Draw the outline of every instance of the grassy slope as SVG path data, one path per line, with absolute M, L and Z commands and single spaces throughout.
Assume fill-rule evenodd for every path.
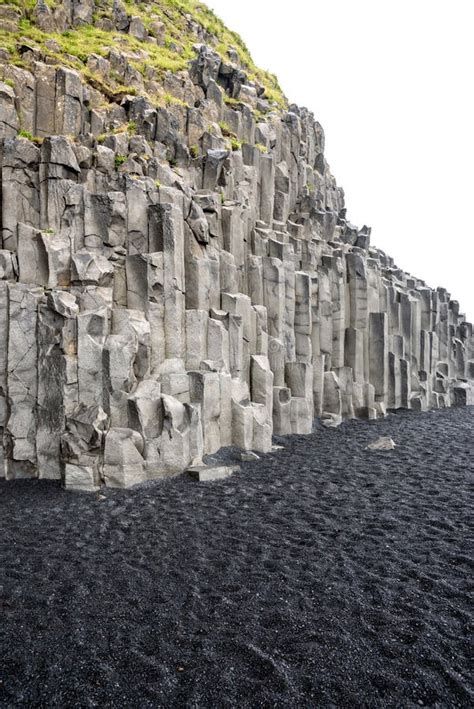
M 0 29 L 0 46 L 9 50 L 11 62 L 21 66 L 22 60 L 18 50 L 19 40 L 32 42 L 55 61 L 80 71 L 86 81 L 93 82 L 109 96 L 115 92 L 120 93 L 129 88 L 118 85 L 105 87 L 100 77 L 94 75 L 85 64 L 90 53 L 106 56 L 110 47 L 119 46 L 122 52 L 139 54 L 146 51 L 148 57 L 135 59 L 130 62 L 143 76 L 147 67 L 152 67 L 160 77 L 167 71 L 175 72 L 185 69 L 195 54 L 193 47 L 197 40 L 189 25 L 189 16 L 206 30 L 206 42 L 218 52 L 224 60 L 228 60 L 227 49 L 232 48 L 237 52 L 242 66 L 251 80 L 265 87 L 265 97 L 283 107 L 287 104 L 275 76 L 256 67 L 242 39 L 235 33 L 227 29 L 220 19 L 202 3 L 195 0 L 155 0 L 148 3 L 125 0 L 124 4 L 129 15 L 140 16 L 146 28 L 157 18 L 165 24 L 165 46 L 157 46 L 152 43 L 140 41 L 128 34 L 98 29 L 94 24 L 102 18 L 112 17 L 112 0 L 106 0 L 96 12 L 91 25 L 85 25 L 62 32 L 45 33 L 35 26 L 34 19 L 35 0 L 0 0 L 0 5 L 14 6 L 21 11 L 18 31 L 13 32 Z M 53 39 L 59 47 L 59 51 L 46 47 L 47 39 Z M 48 0 L 48 5 L 53 8 L 57 3 L 53 0 Z M 128 93 L 136 93 L 133 88 Z

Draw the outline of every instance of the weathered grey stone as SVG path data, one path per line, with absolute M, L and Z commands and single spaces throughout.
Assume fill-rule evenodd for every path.
M 474 405 L 474 397 L 473 388 L 468 383 L 464 383 L 453 387 L 453 406 L 459 406 Z
M 22 283 L 46 287 L 48 283 L 49 272 L 47 255 L 40 232 L 25 224 L 18 224 L 17 258 L 18 262 L 19 277 L 18 280 Z
M 111 283 L 114 270 L 113 266 L 105 257 L 100 254 L 84 251 L 72 254 L 71 264 L 72 264 L 71 278 L 72 282 L 88 285 L 108 286 Z
M 191 432 L 190 425 L 191 421 L 189 406 L 168 395 L 161 395 L 162 411 L 162 432 L 155 442 L 156 448 L 156 458 L 152 462 L 148 459 L 147 463 L 150 471 L 150 477 L 158 477 L 175 474 L 184 471 L 189 464 L 193 456 Z
M 124 6 L 119 0 L 113 0 L 113 20 L 116 28 L 121 31 L 125 31 L 128 29 L 130 21 Z
M 103 363 L 103 349 L 109 329 L 107 309 L 103 307 L 97 310 L 81 312 L 78 316 L 78 347 L 77 351 L 78 363 L 78 377 L 79 401 L 88 406 L 96 405 L 101 406 L 103 402 Z
M 76 135 L 81 133 L 83 110 L 83 92 L 80 76 L 77 72 L 61 67 L 57 70 L 56 83 L 56 104 L 55 129 L 59 134 L 66 135 Z
M 323 417 L 327 414 L 338 417 L 340 423 L 342 415 L 342 406 L 340 384 L 337 375 L 332 371 L 329 372 L 325 372 L 324 377 L 324 388 L 323 411 Z
M 6 250 L 0 250 L 0 280 L 15 280 L 15 276 L 18 271 L 18 267 L 17 260 L 14 253 Z
M 287 435 L 291 433 L 291 393 L 289 389 L 284 387 L 274 387 L 273 394 L 273 421 L 274 433 L 278 435 Z
M 65 466 L 64 485 L 67 490 L 71 490 L 89 492 L 95 492 L 100 489 L 100 485 L 93 467 L 89 466 L 79 465 L 70 463 L 66 463 Z
M 367 449 L 372 450 L 390 450 L 395 449 L 396 445 L 392 438 L 388 437 L 380 437 L 375 441 L 367 445 Z
M 220 183 L 220 179 L 222 174 L 223 166 L 229 155 L 228 151 L 224 150 L 208 150 L 206 158 L 202 185 L 203 189 L 216 189 Z
M 13 89 L 5 83 L 0 80 L 0 140 L 7 138 L 16 136 L 19 129 L 19 120 L 15 105 L 15 93 Z
M 187 469 L 188 475 L 193 479 L 199 482 L 209 482 L 226 479 L 239 469 L 239 466 L 235 465 L 236 466 L 194 466 Z
M 146 37 L 146 32 L 145 27 L 142 20 L 139 16 L 132 16 L 129 23 L 128 32 L 138 40 L 144 40 Z
M 211 82 L 216 80 L 218 76 L 221 64 L 221 60 L 220 56 L 209 48 L 204 45 L 200 47 L 198 57 L 191 64 L 190 75 L 192 80 L 206 90 Z
M 237 401 L 234 397 L 232 400 L 232 443 L 245 450 L 249 450 L 253 448 L 253 413 L 249 402 L 244 400 Z
M 370 381 L 374 386 L 376 398 L 382 401 L 386 399 L 387 393 L 388 367 L 388 327 L 386 313 L 370 313 L 369 326 L 369 359 Z
M 36 370 L 38 362 L 36 341 L 37 309 L 41 294 L 41 290 L 22 284 L 11 284 L 8 289 L 9 315 L 7 388 L 9 400 L 9 415 L 5 425 L 4 440 L 7 447 L 6 466 L 6 478 L 37 477 L 36 434 L 37 425 L 36 416 L 36 406 L 38 387 Z
M 258 460 L 260 460 L 260 456 L 252 451 L 245 451 L 240 454 L 240 459 L 244 462 L 254 462 Z
M 209 317 L 207 312 L 202 310 L 186 310 L 186 324 L 186 359 L 185 363 L 188 370 L 196 370 L 200 368 L 201 362 L 207 359 L 208 349 L 208 339 Z
M 290 414 L 291 432 L 295 434 L 310 434 L 312 429 L 313 413 L 311 404 L 307 398 L 292 396 L 290 402 Z
M 220 435 L 220 385 L 219 374 L 216 372 L 190 372 L 189 376 L 190 384 L 190 393 L 191 403 L 200 403 L 201 417 L 203 427 L 204 453 L 208 454 L 216 452 L 221 446 Z
M 75 321 L 74 305 L 70 302 L 64 316 L 49 307 L 49 303 L 54 299 L 53 295 L 48 303 L 41 303 L 38 310 L 37 327 L 37 363 L 38 379 L 36 425 L 36 452 L 39 478 L 61 479 L 63 472 L 61 453 L 61 438 L 65 428 L 66 406 L 66 390 L 68 383 L 67 361 L 64 353 L 68 345 L 71 331 L 72 331 L 70 318 Z
M 146 479 L 145 470 L 145 463 L 142 455 L 144 446 L 142 437 L 139 433 L 128 428 L 112 428 L 107 433 L 105 438 L 104 459 L 103 475 L 106 485 L 110 487 L 120 487 L 125 488 L 142 482 Z
M 25 138 L 10 138 L 3 141 L 2 170 L 2 220 L 3 248 L 16 252 L 18 223 L 23 223 L 37 229 L 40 225 L 40 193 L 38 169 L 40 151 L 33 143 Z
M 267 410 L 270 417 L 272 416 L 273 406 L 273 375 L 269 365 L 268 358 L 262 355 L 251 355 L 251 393 L 252 401 L 264 405 Z
M 271 451 L 271 435 L 311 434 L 314 416 L 330 427 L 354 416 L 376 419 L 401 406 L 415 410 L 473 403 L 474 392 L 474 336 L 456 301 L 443 288 L 432 289 L 395 266 L 393 259 L 370 245 L 370 228 L 356 228 L 347 218 L 343 192 L 328 169 L 322 129 L 309 112 L 294 105 L 283 111 L 265 96 L 263 87 L 246 75 L 237 51 L 231 48 L 224 62 L 216 51 L 199 43 L 189 69 L 159 75 L 147 56 L 151 46 L 165 42 L 167 18 L 128 16 L 126 7 L 115 0 L 110 12 L 102 7 L 95 24 L 107 32 L 128 32 L 134 54 L 114 45 L 106 58 L 94 53 L 87 58 L 88 81 L 72 68 L 77 60 L 68 56 L 68 68 L 53 63 L 60 50 L 59 39 L 46 38 L 47 55 L 35 46 L 19 46 L 25 69 L 4 62 L 0 92 L 1 230 L 0 265 L 0 473 L 9 477 L 49 477 L 63 480 L 68 489 L 96 490 L 102 482 L 119 487 L 183 472 L 223 446 L 235 445 L 246 451 Z M 46 32 L 61 33 L 92 21 L 94 3 L 90 0 L 49 6 L 41 0 L 27 18 Z M 17 33 L 23 10 L 7 6 L 0 13 L 10 32 Z M 103 88 L 114 89 L 131 85 L 133 96 L 119 89 L 110 101 Z M 200 42 L 208 35 L 197 23 L 192 28 Z M 21 128 L 37 137 L 30 139 L 17 136 Z
M 270 452 L 272 445 L 272 411 L 269 412 L 266 405 L 255 403 L 252 404 L 253 426 L 253 441 L 252 448 L 260 452 L 265 453 Z

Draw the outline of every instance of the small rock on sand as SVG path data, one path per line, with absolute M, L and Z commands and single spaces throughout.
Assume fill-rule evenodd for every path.
M 239 469 L 239 466 L 229 466 L 222 465 L 218 466 L 196 466 L 192 467 L 187 470 L 188 474 L 195 480 L 202 482 L 206 482 L 224 479 L 231 476 L 233 472 Z
M 397 446 L 391 437 L 380 437 L 375 441 L 369 444 L 366 448 L 370 450 L 392 450 Z
M 240 459 L 245 462 L 250 462 L 258 460 L 260 460 L 260 456 L 254 452 L 252 451 L 242 451 L 240 455 Z

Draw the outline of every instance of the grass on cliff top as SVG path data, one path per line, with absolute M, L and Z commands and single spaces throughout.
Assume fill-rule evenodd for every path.
M 40 47 L 42 51 L 53 59 L 80 71 L 86 81 L 95 80 L 100 84 L 100 77 L 92 76 L 85 64 L 91 54 L 106 56 L 110 48 L 115 47 L 127 54 L 136 56 L 129 59 L 131 65 L 144 76 L 148 66 L 154 69 L 161 78 L 167 70 L 174 73 L 187 68 L 189 61 L 196 56 L 193 46 L 200 41 L 193 31 L 190 20 L 203 27 L 205 42 L 214 48 L 225 60 L 229 60 L 228 49 L 235 49 L 241 64 L 251 80 L 265 87 L 265 97 L 283 108 L 287 103 L 275 76 L 258 68 L 254 63 L 246 46 L 238 34 L 228 29 L 213 11 L 197 0 L 151 0 L 147 2 L 135 2 L 131 0 L 124 0 L 123 4 L 128 14 L 140 17 L 147 29 L 158 19 L 165 24 L 165 46 L 157 46 L 150 42 L 143 42 L 126 33 L 102 30 L 95 26 L 99 20 L 112 17 L 112 0 L 103 0 L 93 16 L 93 24 L 80 26 L 61 33 L 56 32 L 48 33 L 42 31 L 34 23 L 35 0 L 0 0 L 0 4 L 15 6 L 22 12 L 18 32 L 10 32 L 0 29 L 0 46 L 9 50 L 12 62 L 22 66 L 22 61 L 17 49 L 17 42 L 28 40 Z M 45 44 L 48 39 L 54 39 L 60 48 L 59 53 L 49 49 Z M 46 0 L 51 9 L 60 4 L 54 0 Z M 105 92 L 112 95 L 117 88 Z

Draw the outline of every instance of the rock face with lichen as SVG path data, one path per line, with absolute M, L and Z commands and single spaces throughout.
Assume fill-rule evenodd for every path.
M 242 42 L 197 1 L 165 0 L 137 4 L 88 0 L 59 3 L 41 1 L 0 5 L 0 161 L 1 171 L 0 330 L 0 476 L 62 479 L 67 487 L 92 490 L 103 484 L 121 487 L 177 473 L 200 463 L 204 455 L 230 445 L 264 452 L 270 450 L 272 434 L 310 433 L 314 416 L 333 426 L 346 417 L 380 417 L 390 408 L 424 409 L 474 403 L 474 342 L 472 328 L 443 288 L 433 289 L 396 267 L 391 258 L 370 245 L 370 228 L 358 229 L 347 220 L 342 189 L 336 184 L 324 156 L 324 133 L 309 111 L 287 103 L 273 77 L 255 68 Z

